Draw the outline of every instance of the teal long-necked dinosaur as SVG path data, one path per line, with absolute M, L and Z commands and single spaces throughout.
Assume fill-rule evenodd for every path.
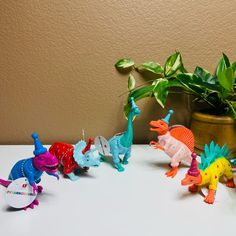
M 120 172 L 124 171 L 124 166 L 123 168 L 122 164 L 128 164 L 128 159 L 130 158 L 131 154 L 131 146 L 133 142 L 133 121 L 135 116 L 139 116 L 140 115 L 140 111 L 136 104 L 135 105 L 134 99 L 135 98 L 131 97 L 131 108 L 129 113 L 128 114 L 127 130 L 125 132 L 114 135 L 108 142 L 110 147 L 110 152 L 112 156 L 112 160 L 114 165 L 116 169 Z M 124 155 L 123 160 L 120 159 L 120 155 Z M 105 157 L 101 155 L 101 160 Z

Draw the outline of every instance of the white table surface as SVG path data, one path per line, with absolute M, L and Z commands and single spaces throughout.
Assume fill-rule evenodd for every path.
M 124 173 L 119 173 L 107 163 L 102 163 L 100 167 L 91 169 L 76 182 L 61 177 L 59 181 L 54 178 L 44 174 L 41 183 L 44 187 L 44 193 L 39 197 L 40 205 L 33 210 L 22 211 L 16 211 L 7 207 L 4 197 L 5 189 L 0 186 L 0 235 L 6 236 L 29 235 L 35 236 L 50 235 L 56 236 L 65 235 L 89 235 L 93 236 L 102 235 L 132 235 L 136 236 L 143 235 L 153 236 L 162 235 L 218 235 L 235 234 L 236 229 L 236 189 L 230 189 L 220 183 L 217 193 L 215 205 L 208 205 L 203 202 L 203 197 L 199 194 L 191 194 L 180 183 L 188 168 L 183 167 L 174 179 L 167 178 L 164 174 L 168 168 L 169 159 L 161 151 L 157 151 L 146 145 L 134 145 L 130 162 Z M 12 165 L 18 160 L 32 156 L 33 146 L 5 146 L 0 146 L 0 178 L 7 178 Z

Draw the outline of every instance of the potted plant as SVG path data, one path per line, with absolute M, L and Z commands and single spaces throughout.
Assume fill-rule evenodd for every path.
M 231 63 L 226 55 L 224 53 L 217 66 L 214 74 L 198 66 L 196 68 L 193 73 L 188 73 L 183 64 L 182 56 L 179 52 L 175 52 L 174 54 L 168 57 L 163 67 L 159 63 L 151 62 L 146 62 L 137 66 L 132 59 L 124 58 L 120 60 L 114 65 L 120 71 L 127 71 L 131 72 L 135 70 L 147 78 L 148 77 L 147 83 L 139 86 L 135 86 L 135 81 L 134 76 L 130 73 L 128 80 L 128 97 L 127 102 L 123 108 L 126 115 L 130 109 L 128 99 L 132 96 L 137 101 L 146 97 L 154 97 L 159 104 L 164 107 L 169 92 L 175 92 L 173 88 L 181 88 L 182 92 L 192 96 L 194 102 L 200 104 L 200 110 L 193 112 L 192 117 L 191 128 L 195 136 L 195 145 L 197 150 L 203 150 L 204 145 L 212 140 L 222 145 L 225 143 L 231 148 L 232 152 L 236 153 L 236 82 L 235 78 L 236 62 Z

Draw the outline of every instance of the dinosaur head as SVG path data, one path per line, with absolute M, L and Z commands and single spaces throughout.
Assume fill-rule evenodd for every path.
M 150 131 L 154 131 L 158 133 L 159 135 L 163 135 L 166 134 L 169 129 L 169 120 L 172 114 L 173 114 L 173 110 L 169 110 L 169 111 L 165 118 L 164 118 L 160 120 L 152 121 L 148 124 L 151 126 Z
M 41 171 L 45 171 L 49 173 L 55 173 L 59 170 L 57 170 L 59 164 L 57 158 L 49 152 L 48 151 L 44 153 L 34 157 L 33 161 L 33 165 L 39 170 Z
M 57 172 L 58 164 L 59 164 L 57 158 L 49 152 L 47 150 L 41 143 L 40 141 L 37 133 L 33 133 L 32 136 L 32 137 L 34 141 L 35 148 L 34 152 L 33 152 L 35 156 L 33 160 L 33 163 L 34 167 L 41 171 L 45 171 L 49 173 L 53 173 Z
M 185 178 L 181 181 L 181 184 L 185 186 L 185 185 L 189 185 L 196 184 L 196 185 L 200 184 L 202 179 L 201 176 L 200 172 L 198 168 L 198 163 L 196 159 L 197 157 L 196 153 L 192 153 L 192 160 L 191 165 L 186 175 L 185 174 Z
M 84 168 L 85 167 L 96 167 L 100 165 L 100 160 L 99 158 L 95 158 L 94 151 L 95 153 L 96 149 L 91 149 L 91 145 L 93 141 L 93 139 L 89 139 L 88 143 L 86 145 L 86 142 L 82 140 L 78 142 L 75 146 L 74 153 L 73 158 L 74 156 L 74 159 L 80 167 Z
M 131 112 L 133 116 L 139 116 L 140 114 L 140 110 L 137 105 L 136 105 L 133 97 L 129 98 L 131 99 Z
M 100 160 L 99 158 L 95 158 L 94 153 L 95 149 L 90 149 L 92 150 L 88 150 L 84 155 L 83 162 L 83 167 L 98 167 L 100 164 Z
M 167 123 L 166 123 L 162 120 L 158 120 L 154 121 L 154 120 L 150 122 L 149 125 L 153 127 L 150 128 L 150 131 L 154 131 L 158 133 L 159 135 L 163 135 L 166 134 L 169 129 L 169 127 Z

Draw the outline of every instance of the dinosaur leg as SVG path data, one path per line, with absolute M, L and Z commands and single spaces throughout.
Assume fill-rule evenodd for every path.
M 105 156 L 101 154 L 99 154 L 100 162 L 104 162 L 105 160 Z
M 123 172 L 125 170 L 123 166 L 122 166 L 120 162 L 119 163 L 115 163 L 115 167 L 117 168 L 118 172 Z
M 213 204 L 215 199 L 215 190 L 209 189 L 208 194 L 205 198 L 204 201 L 209 204 Z
M 69 180 L 75 181 L 79 179 L 79 176 L 76 175 L 72 172 L 66 175 L 71 179 Z
M 128 163 L 128 159 L 130 158 L 131 154 L 131 147 L 125 154 L 123 160 L 122 164 L 123 163 L 125 165 L 129 164 Z
M 227 187 L 231 188 L 235 188 L 234 178 L 230 179 L 228 179 L 226 185 Z
M 0 179 L 0 184 L 5 187 L 9 187 L 8 186 L 11 182 L 12 181 Z
M 84 167 L 83 169 L 86 173 L 89 169 L 89 167 Z
M 190 186 L 189 186 L 188 190 L 190 191 L 188 192 L 194 193 L 198 192 L 198 186 L 194 184 Z
M 37 185 L 38 191 L 38 193 L 42 193 L 43 189 L 43 188 L 40 184 L 38 187 Z
M 112 149 L 114 150 L 111 150 L 112 158 L 115 168 L 120 172 L 123 172 L 124 171 L 124 167 L 121 165 L 121 161 L 120 160 L 118 151 L 116 149 Z
M 172 169 L 171 170 L 166 172 L 165 174 L 167 177 L 171 177 L 174 178 L 178 171 L 178 167 L 172 167 Z
M 155 141 L 151 141 L 149 144 L 149 145 L 154 147 L 155 149 L 159 149 L 164 151 L 165 150 L 164 147 L 157 142 Z

